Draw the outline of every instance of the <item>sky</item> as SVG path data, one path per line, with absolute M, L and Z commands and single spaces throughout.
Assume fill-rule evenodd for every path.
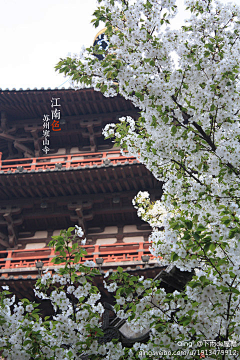
M 83 45 L 87 47 L 92 44 L 96 34 L 101 28 L 97 29 L 91 24 L 92 14 L 97 6 L 97 0 L 0 0 L 0 88 L 3 89 L 23 88 L 24 89 L 65 87 L 68 88 L 70 84 L 64 76 L 55 71 L 54 67 L 60 59 L 65 57 L 70 53 L 78 53 Z M 236 0 L 234 2 L 240 4 L 240 0 Z M 180 10 L 179 19 L 182 16 Z M 225 4 L 229 0 L 224 0 Z
M 82 45 L 88 46 L 92 44 L 97 31 L 90 22 L 91 22 L 93 12 L 97 6 L 96 0 L 0 0 L 0 88 L 4 89 L 21 88 L 26 89 L 56 87 L 70 87 L 68 82 L 62 85 L 67 80 L 63 75 L 56 72 L 54 68 L 60 58 L 66 57 L 69 52 L 74 53 L 79 53 Z

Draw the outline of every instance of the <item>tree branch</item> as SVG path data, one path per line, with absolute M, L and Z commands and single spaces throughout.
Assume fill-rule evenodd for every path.
M 171 161 L 177 164 L 189 175 L 191 176 L 189 177 L 195 178 L 193 179 L 199 183 L 199 184 L 204 185 L 204 183 L 203 183 L 196 177 L 195 177 L 191 171 L 187 169 L 186 168 L 184 165 L 177 161 L 173 159 L 171 159 Z

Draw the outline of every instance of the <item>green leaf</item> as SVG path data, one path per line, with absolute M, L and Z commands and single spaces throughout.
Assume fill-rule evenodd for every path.
M 35 313 L 31 313 L 31 316 L 37 320 L 38 322 L 39 320 L 39 315 Z
M 194 234 L 193 232 L 193 236 L 196 241 L 199 241 L 200 240 L 200 236 L 195 232 Z
M 66 260 L 58 257 L 56 257 L 54 258 L 50 261 L 56 264 L 60 264 L 64 262 L 66 262 Z
M 174 230 L 178 230 L 180 227 L 179 223 L 175 222 L 171 224 L 171 228 Z
M 213 243 L 211 243 L 209 248 L 212 252 L 216 249 L 216 245 Z
M 135 96 L 138 97 L 142 102 L 144 99 L 143 93 L 142 95 L 140 92 L 139 92 L 135 92 Z
M 121 273 L 123 272 L 123 268 L 122 267 L 118 267 L 117 270 L 120 274 Z
M 197 245 L 196 245 L 191 248 L 192 252 L 194 252 L 198 251 L 200 247 Z
M 227 220 L 229 220 L 229 216 L 223 216 L 221 219 L 222 223 L 223 222 Z
M 240 229 L 236 228 L 232 229 L 229 231 L 229 239 L 232 239 L 236 234 L 240 233 Z
M 210 108 L 210 111 L 214 111 L 216 107 L 215 106 L 213 103 Z
M 191 304 L 193 308 L 198 306 L 200 304 L 197 302 L 198 301 L 194 302 Z
M 185 223 L 188 229 L 191 230 L 193 225 L 193 224 L 191 220 L 185 220 Z
M 206 252 L 210 249 L 210 245 L 212 244 L 208 243 L 204 246 L 204 251 Z
M 81 255 L 82 257 L 82 255 L 86 255 L 89 253 L 85 250 L 87 249 L 81 248 L 80 247 L 79 252 Z
M 68 231 L 72 232 L 77 228 L 73 227 L 70 227 L 69 226 Z
M 229 288 L 231 292 L 236 294 L 239 295 L 240 293 L 240 291 L 238 289 L 231 287 Z
M 101 92 L 103 93 L 107 91 L 107 85 L 102 85 L 101 88 Z
M 55 252 L 59 252 L 59 251 L 63 250 L 63 245 L 57 245 L 55 249 Z
M 63 258 L 65 258 L 67 253 L 63 250 L 62 251 L 61 249 L 60 254 Z
M 29 344 L 33 342 L 30 340 L 25 340 L 23 343 L 23 345 L 24 347 Z
M 189 316 L 190 317 L 183 316 L 185 317 L 181 318 L 180 322 L 183 326 L 187 326 L 191 321 L 193 319 Z
M 173 261 L 177 261 L 179 258 L 178 254 L 174 253 L 173 252 L 171 256 L 172 260 Z
M 165 325 L 164 327 L 161 323 L 160 325 L 155 325 L 155 329 L 159 332 L 161 333 L 162 332 L 165 330 Z
M 205 229 L 206 231 L 206 227 L 201 224 L 199 224 L 196 230 L 200 232 L 204 231 Z
M 76 250 L 78 246 L 77 242 L 76 244 L 75 242 L 72 246 L 72 250 Z
M 174 124 L 171 129 L 171 132 L 172 136 L 176 134 L 177 130 L 177 128 Z

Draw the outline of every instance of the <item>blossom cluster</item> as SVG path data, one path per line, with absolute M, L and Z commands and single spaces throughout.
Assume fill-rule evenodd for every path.
M 16 303 L 7 286 L 3 286 L 0 293 L 0 350 L 3 356 L 10 360 L 16 359 L 23 360 L 29 360 L 33 358 L 44 360 L 58 360 L 80 359 L 86 353 L 93 359 L 98 356 L 105 356 L 112 359 L 120 359 L 124 352 L 120 344 L 105 343 L 99 340 L 103 335 L 101 327 L 101 318 L 105 309 L 100 301 L 101 295 L 92 282 L 92 278 L 98 274 L 98 270 L 94 269 L 95 263 L 88 261 L 77 262 L 73 256 L 80 253 L 81 257 L 86 253 L 83 249 L 75 246 L 69 247 L 70 241 L 83 234 L 81 228 L 76 227 L 75 235 L 71 235 L 74 228 L 62 231 L 60 236 L 54 237 L 50 245 L 55 246 L 56 257 L 52 260 L 56 264 L 61 263 L 66 265 L 55 271 L 47 269 L 35 285 L 35 293 L 38 299 L 45 300 L 50 300 L 53 311 L 53 315 L 44 318 L 39 312 L 38 303 L 32 303 L 26 298 Z M 56 254 L 59 250 L 61 255 Z

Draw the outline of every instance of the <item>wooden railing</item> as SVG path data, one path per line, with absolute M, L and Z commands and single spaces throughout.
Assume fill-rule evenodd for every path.
M 84 247 L 88 254 L 80 260 L 80 264 L 87 260 L 97 261 L 95 260 L 100 257 L 104 259 L 104 264 L 110 263 L 131 262 L 133 263 L 137 261 L 142 262 L 141 255 L 149 255 L 152 261 L 155 257 L 150 253 L 149 249 L 150 243 L 145 243 L 141 242 L 139 243 L 124 243 L 100 245 L 85 245 Z M 46 267 L 55 266 L 50 260 L 55 256 L 53 248 L 43 248 L 39 249 L 15 250 L 0 251 L 0 270 L 27 268 L 36 267 L 36 260 L 41 260 Z
M 17 169 L 19 173 L 20 172 L 26 172 L 43 170 L 52 169 L 63 169 L 76 168 L 80 167 L 84 168 L 87 166 L 91 167 L 94 165 L 98 166 L 100 165 L 115 164 L 119 163 L 123 164 L 127 162 L 132 163 L 137 160 L 131 156 L 122 156 L 119 150 L 115 151 L 109 151 L 93 153 L 84 153 L 64 155 L 55 155 L 42 157 L 26 158 L 19 159 L 1 160 L 2 154 L 0 152 L 0 172 L 2 171 L 5 173 L 10 172 L 14 173 Z

